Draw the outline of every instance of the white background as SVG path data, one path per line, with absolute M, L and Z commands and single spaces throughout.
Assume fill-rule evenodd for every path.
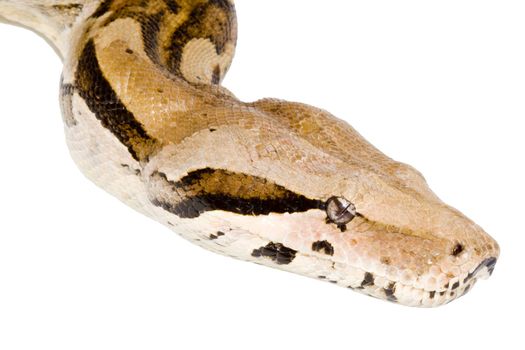
M 189 243 L 158 224 L 132 211 L 87 181 L 71 162 L 64 140 L 57 99 L 61 63 L 44 41 L 29 31 L 1 24 L 0 30 L 0 349 L 380 349 L 523 349 L 524 278 L 525 240 L 524 218 L 525 84 L 525 9 L 522 1 L 423 1 L 247 0 L 237 2 L 240 27 L 238 54 L 224 84 L 245 101 L 270 96 L 305 102 L 325 108 L 348 121 L 376 146 L 394 158 L 411 164 L 420 170 L 440 197 L 470 216 L 497 239 L 503 252 L 492 279 L 479 282 L 469 295 L 439 309 L 414 309 L 386 303 L 328 284 L 209 253 Z

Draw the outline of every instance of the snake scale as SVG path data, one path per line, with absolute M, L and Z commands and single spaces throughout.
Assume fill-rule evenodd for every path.
M 67 142 L 74 161 L 88 178 L 129 206 L 167 226 L 190 241 L 214 252 L 323 280 L 379 298 L 404 305 L 430 307 L 445 304 L 465 294 L 478 279 L 491 275 L 499 254 L 498 244 L 478 226 L 458 211 L 440 201 L 417 170 L 389 158 L 372 146 L 349 125 L 323 110 L 303 104 L 274 99 L 264 99 L 250 103 L 240 101 L 220 84 L 232 60 L 236 43 L 237 27 L 233 0 L 0 0 L 0 15 L 5 21 L 25 26 L 46 38 L 62 58 L 64 65 L 60 86 L 60 98 Z

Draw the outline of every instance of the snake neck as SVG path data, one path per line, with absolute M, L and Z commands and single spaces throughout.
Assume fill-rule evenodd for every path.
M 85 13 L 97 7 L 102 0 L 0 0 L 0 21 L 11 23 L 32 30 L 44 38 L 55 50 L 62 60 L 65 56 L 69 46 L 70 35 L 73 29 Z
M 164 145 L 171 144 L 188 135 L 191 125 L 184 127 L 186 120 L 197 111 L 239 102 L 219 85 L 233 58 L 236 36 L 235 11 L 232 3 L 224 0 L 174 1 L 155 0 L 146 2 L 135 0 L 107 0 L 98 3 L 80 16 L 70 34 L 70 44 L 65 52 L 62 86 L 62 96 L 64 115 L 73 115 L 68 100 L 77 95 L 87 106 L 91 113 L 127 147 L 132 157 L 143 165 Z

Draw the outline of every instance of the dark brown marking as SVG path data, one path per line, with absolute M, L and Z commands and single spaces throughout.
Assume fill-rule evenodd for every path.
M 141 170 L 138 169 L 134 169 L 134 168 L 127 164 L 121 164 L 121 167 L 126 169 L 134 174 L 138 176 L 141 174 Z
M 141 15 L 142 16 L 130 15 L 134 18 L 141 24 L 141 32 L 144 44 L 144 49 L 148 57 L 155 63 L 162 66 L 161 62 L 159 48 L 159 38 L 158 36 L 161 29 L 160 25 L 165 15 L 163 12 L 160 12 L 155 14 L 147 16 Z
M 221 79 L 221 69 L 219 65 L 216 65 L 213 71 L 212 78 L 212 84 L 214 84 L 216 85 L 220 83 Z
M 77 17 L 80 15 L 84 7 L 84 5 L 80 3 L 70 3 L 66 4 L 40 4 L 36 5 L 41 12 L 46 16 L 53 17 L 59 17 L 63 25 L 69 28 L 71 28 L 75 22 Z
M 77 121 L 74 115 L 73 110 L 73 105 L 72 101 L 75 90 L 75 88 L 72 84 L 64 83 L 61 77 L 60 88 L 60 105 L 64 121 L 67 127 L 72 127 L 77 125 Z
M 211 240 L 215 240 L 222 236 L 226 235 L 225 234 L 224 232 L 219 231 L 215 234 L 210 234 L 209 239 Z
M 52 8 L 59 10 L 69 10 L 73 9 L 80 10 L 83 8 L 83 4 L 77 3 L 71 3 L 69 4 L 58 4 L 52 5 Z
M 429 298 L 432 299 L 435 297 L 436 291 L 431 291 L 429 294 Z
M 109 11 L 114 0 L 103 0 L 102 2 L 92 15 L 91 17 L 96 18 L 103 16 L 105 14 Z
M 397 300 L 397 297 L 393 294 L 395 294 L 396 284 L 394 281 L 387 286 L 387 288 L 384 288 L 384 290 L 387 300 L 394 302 L 398 301 Z
M 252 254 L 250 254 L 254 257 L 268 257 L 273 261 L 280 265 L 289 264 L 294 260 L 296 255 L 297 251 L 290 248 L 284 246 L 280 243 L 276 243 L 270 242 L 266 246 L 253 250 Z
M 463 296 L 464 295 L 468 293 L 471 287 L 471 285 L 467 285 L 464 290 L 463 292 Z
M 373 286 L 374 284 L 374 277 L 372 273 L 366 272 L 364 276 L 364 278 L 360 286 L 362 288 L 369 286 Z
M 318 252 L 323 253 L 327 255 L 333 256 L 334 254 L 334 248 L 328 241 L 324 240 L 323 241 L 319 241 L 312 243 L 312 250 Z
M 453 290 L 457 289 L 460 285 L 460 282 L 458 281 L 456 282 L 452 285 L 452 290 Z
M 195 218 L 208 211 L 222 210 L 244 215 L 268 215 L 272 213 L 285 213 L 304 212 L 311 209 L 317 209 L 324 204 L 320 201 L 309 199 L 263 178 L 240 173 L 236 173 L 220 169 L 203 168 L 189 173 L 177 182 L 169 181 L 164 173 L 154 172 L 151 176 L 151 185 L 158 194 L 152 203 L 182 218 Z
M 135 53 L 134 52 L 132 49 L 128 48 L 126 49 L 126 53 L 131 54 Z
M 179 12 L 181 8 L 179 4 L 178 4 L 176 0 L 164 0 L 165 3 L 168 9 L 174 14 L 180 13 Z
M 91 39 L 86 45 L 79 59 L 75 84 L 79 94 L 84 100 L 90 109 L 105 128 L 109 130 L 117 137 L 120 142 L 126 146 L 134 159 L 139 160 L 144 160 L 153 149 L 156 141 L 148 135 L 140 122 L 136 120 L 133 114 L 127 110 L 111 87 L 101 71 L 96 55 L 94 43 Z
M 68 4 L 58 4 L 52 5 L 52 8 L 58 11 L 70 11 L 75 10 L 73 11 L 80 12 L 83 8 L 83 4 L 75 3 L 72 3 Z

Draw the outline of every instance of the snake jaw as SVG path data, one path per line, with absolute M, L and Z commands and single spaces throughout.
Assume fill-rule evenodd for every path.
M 357 218 L 349 226 L 348 230 L 342 234 L 333 224 L 326 224 L 324 211 L 314 209 L 303 213 L 285 214 L 273 214 L 255 218 L 219 211 L 206 214 L 216 219 L 220 217 L 228 227 L 236 227 L 225 235 L 211 241 L 207 249 L 214 250 L 213 244 L 219 243 L 226 246 L 237 247 L 241 244 L 242 249 L 237 250 L 236 257 L 272 267 L 301 274 L 351 289 L 367 295 L 408 306 L 433 307 L 446 304 L 462 296 L 472 289 L 478 279 L 485 277 L 486 273 L 494 268 L 495 258 L 486 258 L 479 262 L 473 255 L 475 248 L 468 247 L 460 254 L 456 256 L 451 254 L 453 243 L 444 244 L 441 251 L 432 251 L 434 242 L 416 237 L 410 237 L 394 232 L 389 232 L 390 239 L 377 240 L 377 247 L 370 241 L 385 233 L 380 230 L 371 232 L 371 227 L 359 221 L 364 219 Z M 422 246 L 421 252 L 428 248 L 430 255 L 420 255 L 409 247 Z M 403 251 L 407 254 L 399 257 L 392 255 L 384 256 L 381 252 Z M 397 244 L 396 248 L 389 248 L 388 244 Z M 247 246 L 240 241 L 250 242 Z M 381 243 L 386 244 L 381 250 Z M 268 227 L 274 228 L 268 232 Z M 433 259 L 428 257 L 435 255 Z

